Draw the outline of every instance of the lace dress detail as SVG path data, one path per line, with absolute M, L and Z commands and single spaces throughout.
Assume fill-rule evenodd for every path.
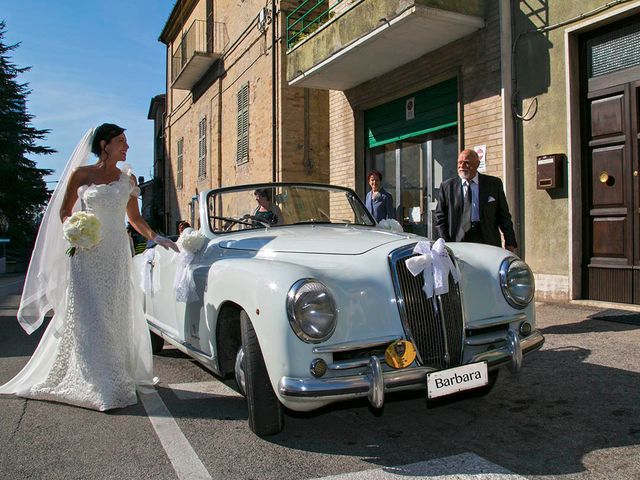
M 133 340 L 140 337 L 134 330 L 142 325 L 146 328 L 141 305 L 137 302 L 128 236 L 124 227 L 124 214 L 129 197 L 136 194 L 137 188 L 127 173 L 122 173 L 119 180 L 108 184 L 84 186 L 78 192 L 86 210 L 95 214 L 101 222 L 101 243 L 89 250 L 79 250 L 71 257 L 66 310 L 55 359 L 45 379 L 21 394 L 26 397 L 62 402 L 102 411 L 137 403 L 136 383 L 152 383 L 150 376 L 151 353 L 147 333 L 145 345 L 139 345 Z

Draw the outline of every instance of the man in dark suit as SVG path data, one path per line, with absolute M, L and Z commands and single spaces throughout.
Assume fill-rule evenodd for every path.
M 506 249 L 514 252 L 517 246 L 514 230 L 502 183 L 499 178 L 477 173 L 480 161 L 475 150 L 466 149 L 459 154 L 457 166 L 458 176 L 442 182 L 438 196 L 438 203 L 435 213 L 435 225 L 438 235 L 446 241 L 458 241 L 482 243 L 502 247 L 500 230 L 504 236 Z

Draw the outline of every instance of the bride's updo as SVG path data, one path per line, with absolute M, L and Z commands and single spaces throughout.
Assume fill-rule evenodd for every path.
M 123 133 L 125 129 L 120 127 L 117 125 L 109 123 L 104 123 L 96 128 L 92 142 L 91 150 L 96 156 L 100 156 L 101 150 L 100 143 L 103 139 L 108 144 L 113 138 Z

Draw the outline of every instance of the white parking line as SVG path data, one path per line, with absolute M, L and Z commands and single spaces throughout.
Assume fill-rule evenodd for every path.
M 235 397 L 242 398 L 242 396 L 236 391 L 219 381 L 211 381 L 207 382 L 200 382 L 173 384 L 167 385 L 180 400 L 188 400 L 201 399 L 215 397 Z
M 186 438 L 157 392 L 139 394 L 148 417 L 177 475 L 180 480 L 212 480 L 211 476 Z
M 317 480 L 390 480 L 394 479 L 403 480 L 419 479 L 440 480 L 526 480 L 525 478 L 510 471 L 498 465 L 492 463 L 473 453 L 465 453 L 457 455 L 395 467 L 386 467 L 326 477 Z
M 516 474 L 475 454 L 467 453 L 394 467 L 385 467 L 319 478 L 315 480 L 410 480 L 414 479 L 445 480 L 526 480 L 526 478 Z M 155 392 L 147 394 L 139 394 L 153 426 L 180 480 L 208 480 L 212 478 L 189 443 L 158 394 Z M 239 393 L 219 381 L 172 384 L 167 385 L 180 400 L 190 400 L 217 397 L 242 397 Z

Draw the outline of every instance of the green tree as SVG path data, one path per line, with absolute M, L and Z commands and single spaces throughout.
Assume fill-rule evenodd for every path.
M 0 214 L 8 224 L 8 230 L 1 235 L 10 239 L 8 251 L 20 260 L 30 256 L 41 215 L 50 195 L 43 177 L 50 174 L 53 170 L 37 168 L 36 163 L 26 156 L 56 153 L 50 147 L 38 145 L 38 141 L 43 140 L 49 130 L 36 129 L 32 124 L 33 115 L 27 113 L 26 100 L 31 91 L 26 83 L 18 83 L 18 76 L 27 71 L 31 67 L 19 67 L 12 63 L 9 55 L 20 44 L 6 45 L 4 38 L 6 31 L 5 21 L 0 21 Z

